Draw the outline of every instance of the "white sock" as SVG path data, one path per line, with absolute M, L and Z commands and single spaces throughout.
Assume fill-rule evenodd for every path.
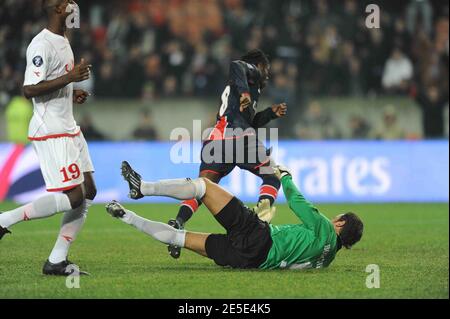
M 65 213 L 63 217 L 59 235 L 52 251 L 49 257 L 49 261 L 52 263 L 58 263 L 67 259 L 68 252 L 71 244 L 75 240 L 83 225 L 87 216 L 88 209 L 92 204 L 92 200 L 86 199 L 78 208 L 70 210 Z
M 205 195 L 206 189 L 206 184 L 202 178 L 192 179 L 178 179 L 162 180 L 155 182 L 148 182 L 142 181 L 141 186 L 141 191 L 143 195 L 150 196 L 164 196 L 171 197 L 176 199 L 185 200 L 194 198 L 201 199 Z
M 132 211 L 126 210 L 126 214 L 120 219 L 124 222 L 135 227 L 141 231 L 151 236 L 155 239 L 163 243 L 180 247 L 184 247 L 186 234 L 185 230 L 176 229 L 166 224 L 159 222 L 152 221 L 139 216 Z
M 19 222 L 28 220 L 35 219 L 43 218 L 51 216 L 59 212 L 66 211 L 71 209 L 70 201 L 67 195 L 62 193 L 53 193 L 44 196 L 30 203 L 12 210 L 0 214 L 0 225 L 7 228 Z

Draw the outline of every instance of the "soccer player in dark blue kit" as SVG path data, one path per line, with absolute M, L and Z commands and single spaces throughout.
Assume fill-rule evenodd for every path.
M 256 130 L 262 127 L 272 120 L 286 115 L 287 107 L 285 103 L 273 105 L 260 112 L 256 112 L 257 105 L 261 92 L 269 78 L 270 63 L 267 57 L 261 50 L 256 49 L 247 53 L 238 60 L 231 62 L 228 82 L 222 94 L 220 107 L 217 116 L 217 123 L 203 144 L 199 177 L 205 177 L 213 182 L 217 183 L 237 166 L 258 176 L 262 179 L 258 204 L 255 210 L 259 209 L 270 210 L 258 212 L 266 216 L 273 214 L 275 209 L 273 205 L 280 187 L 280 182 L 271 169 L 271 163 L 270 154 L 258 138 Z M 197 199 L 182 201 L 177 217 L 169 221 L 169 225 L 182 230 L 185 224 L 202 203 Z M 142 198 L 140 175 L 135 178 L 126 178 L 130 185 L 130 197 L 134 199 Z M 168 247 L 171 256 L 177 259 L 180 255 L 180 247 L 172 245 Z M 126 161 L 122 163 L 122 174 L 127 177 L 132 170 Z

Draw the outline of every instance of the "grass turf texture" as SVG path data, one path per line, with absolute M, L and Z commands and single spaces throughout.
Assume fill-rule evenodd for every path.
M 65 285 L 65 278 L 45 276 L 41 274 L 42 265 L 53 246 L 59 227 L 61 215 L 46 219 L 21 223 L 12 228 L 13 235 L 6 235 L 0 242 L 0 298 L 448 298 L 449 250 L 449 213 L 448 204 L 351 204 L 347 205 L 317 205 L 329 217 L 348 210 L 357 212 L 365 222 L 365 231 L 362 241 L 350 251 L 341 250 L 329 268 L 317 270 L 303 270 L 299 271 L 279 270 L 266 271 L 225 269 L 217 266 L 210 260 L 183 249 L 181 259 L 175 260 L 168 255 L 166 246 L 129 226 L 107 215 L 102 204 L 91 207 L 85 227 L 72 247 L 69 258 L 91 273 L 90 277 L 81 277 L 79 289 L 68 289 Z M 136 204 L 126 206 L 148 218 L 165 222 L 176 214 L 177 205 Z M 188 224 L 188 229 L 205 232 L 224 232 L 203 206 Z M 366 289 L 367 264 L 377 264 L 380 268 L 381 287 L 377 289 Z M 278 205 L 277 215 L 273 222 L 277 224 L 299 222 L 286 206 Z M 2 211 L 15 207 L 14 203 L 1 203 L 0 207 Z

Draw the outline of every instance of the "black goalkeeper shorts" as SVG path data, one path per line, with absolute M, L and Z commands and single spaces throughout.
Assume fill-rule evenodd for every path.
M 269 224 L 260 220 L 257 215 L 247 207 L 237 198 L 235 196 L 215 217 L 222 226 L 227 230 L 227 234 L 212 234 L 206 239 L 205 249 L 208 257 L 214 260 L 217 265 L 224 266 L 230 266 L 234 268 L 257 268 L 265 261 L 272 246 L 272 241 Z

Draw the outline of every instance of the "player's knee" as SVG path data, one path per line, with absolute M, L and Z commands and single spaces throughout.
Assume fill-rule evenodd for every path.
M 198 179 L 203 181 L 205 184 L 210 183 L 212 183 L 207 177 L 203 176 L 199 177 Z
M 199 182 L 199 196 L 196 197 L 197 200 L 201 200 L 207 193 L 208 191 L 214 183 L 212 181 L 205 177 L 200 177 L 196 180 Z
M 70 200 L 72 209 L 78 208 L 79 207 L 83 204 L 84 198 L 81 196 L 77 197 Z
M 84 184 L 85 194 L 85 198 L 89 200 L 94 200 L 97 194 L 97 190 L 94 179 L 93 178 L 92 173 L 84 173 Z
M 85 198 L 85 194 L 83 189 L 80 185 L 75 188 L 71 190 L 66 192 L 66 193 L 69 198 L 70 203 L 73 210 L 74 209 L 80 207 L 83 203 Z
M 86 199 L 93 200 L 94 200 L 97 194 L 97 189 L 95 185 L 88 185 L 90 186 L 86 187 L 86 193 L 85 195 Z
M 201 172 L 200 173 L 200 177 L 205 178 L 215 183 L 219 183 L 221 176 L 220 175 L 216 173 L 212 173 L 207 171 L 203 171 Z
M 281 184 L 280 180 L 275 176 L 277 175 L 272 174 L 270 175 L 264 175 L 262 176 L 263 184 L 265 185 L 269 185 L 279 190 Z

